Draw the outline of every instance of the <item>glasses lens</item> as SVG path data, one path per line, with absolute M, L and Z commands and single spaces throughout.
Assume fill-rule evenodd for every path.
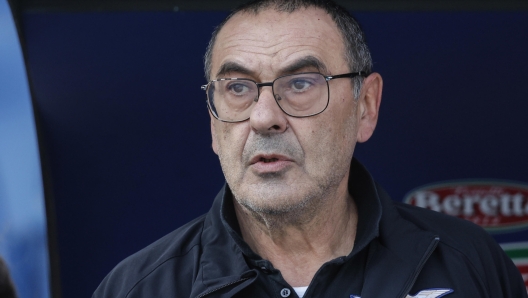
M 302 117 L 314 115 L 324 111 L 328 103 L 329 94 L 328 85 L 323 75 L 318 73 L 305 73 L 303 74 L 298 74 L 282 77 L 278 79 L 274 82 L 273 88 L 277 102 L 284 112 L 292 116 Z
M 251 111 L 251 107 L 255 104 L 255 100 L 258 96 L 258 87 L 253 81 L 241 79 L 226 79 L 223 80 L 211 82 L 207 90 L 208 99 L 208 103 L 212 113 L 219 119 L 224 121 L 233 122 L 246 120 L 249 116 Z

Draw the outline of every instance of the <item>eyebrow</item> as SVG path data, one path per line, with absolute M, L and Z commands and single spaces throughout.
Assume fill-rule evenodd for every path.
M 315 68 L 320 72 L 327 74 L 327 69 L 325 64 L 317 58 L 313 56 L 305 56 L 295 61 L 286 67 L 281 71 L 281 75 L 294 73 L 306 68 Z
M 231 72 L 235 72 L 240 73 L 246 75 L 252 75 L 254 71 L 252 71 L 247 68 L 236 62 L 230 61 L 228 61 L 221 65 L 221 66 L 219 70 L 216 74 L 216 78 L 217 78 Z
M 313 56 L 306 56 L 296 60 L 292 63 L 284 68 L 280 71 L 280 75 L 290 74 L 295 73 L 303 69 L 308 68 L 316 68 L 320 72 L 327 75 L 327 70 L 326 66 L 322 61 L 317 58 Z M 255 75 L 255 72 L 234 61 L 226 61 L 220 68 L 216 74 L 216 78 L 223 76 L 228 73 L 233 72 L 251 76 Z

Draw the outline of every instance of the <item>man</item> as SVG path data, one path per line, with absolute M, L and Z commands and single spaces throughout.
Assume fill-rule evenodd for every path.
M 518 271 L 493 240 L 473 224 L 430 211 L 392 202 L 362 166 L 352 158 L 355 144 L 369 140 L 376 126 L 383 84 L 380 74 L 371 72 L 371 59 L 362 33 L 354 19 L 343 9 L 327 1 L 264 1 L 251 2 L 238 9 L 214 32 L 205 60 L 206 77 L 211 81 L 202 88 L 206 91 L 211 118 L 212 148 L 219 158 L 227 183 L 217 197 L 210 212 L 173 232 L 119 264 L 105 279 L 93 297 L 303 297 L 526 297 L 526 291 Z

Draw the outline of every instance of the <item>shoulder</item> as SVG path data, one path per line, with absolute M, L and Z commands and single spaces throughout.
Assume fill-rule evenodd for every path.
M 439 237 L 441 246 L 446 246 L 466 256 L 470 262 L 475 263 L 483 261 L 479 255 L 486 255 L 486 257 L 502 258 L 504 254 L 501 248 L 489 234 L 479 226 L 469 221 L 435 211 L 398 202 L 394 202 L 394 205 L 398 211 L 399 215 L 407 221 L 412 223 L 422 230 L 428 231 L 433 233 Z
M 464 250 L 463 246 L 469 241 L 476 241 L 479 243 L 488 240 L 494 241 L 481 227 L 469 221 L 435 211 L 399 202 L 393 202 L 393 203 L 401 217 L 419 227 L 420 229 L 432 232 L 441 237 L 442 241 L 456 246 L 460 246 L 460 249 Z
M 464 253 L 473 254 L 476 248 L 480 248 L 487 243 L 491 243 L 498 248 L 500 248 L 491 236 L 479 226 L 469 221 L 435 211 L 415 206 L 392 200 L 381 186 L 376 185 L 383 206 L 383 216 L 385 219 L 385 226 L 389 225 L 391 229 L 400 225 L 398 223 L 405 225 L 410 224 L 416 227 L 420 230 L 429 232 L 439 237 L 441 244 L 448 245 Z
M 193 269 L 198 261 L 201 242 L 201 237 L 206 215 L 201 216 L 168 234 L 141 250 L 120 262 L 105 278 L 94 293 L 93 297 L 126 297 L 128 293 L 132 291 L 142 283 L 149 282 L 149 279 L 156 279 L 156 283 L 160 286 L 165 282 L 174 281 L 170 278 L 176 274 L 181 275 L 186 275 L 187 278 L 193 278 L 192 273 Z M 162 277 L 162 279 L 154 278 L 155 276 Z
M 440 238 L 436 253 L 436 258 L 441 261 L 439 266 L 450 266 L 458 268 L 459 274 L 461 265 L 468 270 L 466 276 L 459 276 L 462 280 L 471 274 L 482 285 L 491 296 L 502 295 L 496 297 L 520 297 L 525 295 L 524 284 L 518 270 L 511 260 L 493 238 L 479 226 L 469 221 L 434 211 L 394 201 L 394 205 L 398 211 L 399 215 L 419 228 L 433 233 Z
M 383 209 L 382 213 L 381 224 L 385 229 L 390 231 L 406 226 L 408 227 L 413 226 L 422 231 L 426 231 L 439 237 L 441 242 L 445 244 L 450 245 L 465 252 L 471 252 L 476 246 L 488 241 L 495 242 L 488 233 L 479 226 L 469 221 L 435 211 L 392 200 L 390 196 L 383 187 L 376 183 L 376 190 Z

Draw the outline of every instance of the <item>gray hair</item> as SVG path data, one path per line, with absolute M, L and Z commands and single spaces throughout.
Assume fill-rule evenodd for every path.
M 357 21 L 350 14 L 346 9 L 329 0 L 255 0 L 240 6 L 233 10 L 229 16 L 220 24 L 216 27 L 209 42 L 204 58 L 204 68 L 206 80 L 209 81 L 211 73 L 212 51 L 218 34 L 229 19 L 239 12 L 243 12 L 257 14 L 266 9 L 272 8 L 279 12 L 284 12 L 291 13 L 302 8 L 306 8 L 313 7 L 322 9 L 330 15 L 337 26 L 343 38 L 345 46 L 345 55 L 344 59 L 348 63 L 350 72 L 357 72 L 361 71 L 369 74 L 372 69 L 372 61 L 369 49 L 366 43 L 364 34 Z M 354 78 L 354 96 L 357 100 L 360 93 L 363 77 L 359 76 Z

